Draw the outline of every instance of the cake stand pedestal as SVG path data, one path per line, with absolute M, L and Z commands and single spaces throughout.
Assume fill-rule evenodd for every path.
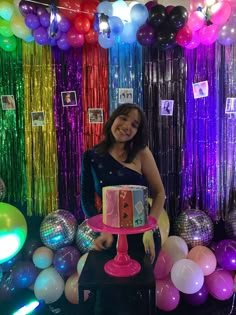
M 102 219 L 102 214 L 101 214 L 86 220 L 89 227 L 95 231 L 106 233 L 118 234 L 117 245 L 117 252 L 116 256 L 105 264 L 104 269 L 107 274 L 117 277 L 127 277 L 132 276 L 140 272 L 141 267 L 139 263 L 135 260 L 130 258 L 128 254 L 128 249 L 127 234 L 136 234 L 145 232 L 154 228 L 158 225 L 156 219 L 150 216 L 148 218 L 148 222 L 143 226 L 131 228 L 114 228 L 103 224 Z

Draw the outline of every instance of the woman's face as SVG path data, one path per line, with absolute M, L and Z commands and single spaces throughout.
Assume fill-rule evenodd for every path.
M 140 122 L 140 116 L 138 110 L 134 109 L 133 109 L 127 114 L 122 114 L 117 117 L 114 121 L 112 125 L 111 130 L 113 136 L 117 142 L 127 142 L 133 139 L 133 138 L 136 134 L 138 130 Z

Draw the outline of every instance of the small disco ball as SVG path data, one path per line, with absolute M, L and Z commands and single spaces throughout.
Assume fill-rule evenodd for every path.
M 71 244 L 74 240 L 78 224 L 76 219 L 73 214 L 66 210 L 59 209 L 47 215 L 43 220 L 40 226 L 40 236 L 43 244 L 51 249 L 56 250 L 66 245 Z
M 184 239 L 189 247 L 194 247 L 199 245 L 206 246 L 210 244 L 213 238 L 214 234 L 214 226 L 212 221 L 210 217 L 204 212 L 200 210 L 193 209 L 189 209 L 182 212 L 177 218 L 173 226 L 174 233 Z
M 0 201 L 3 201 L 6 195 L 6 187 L 2 179 L 0 177 Z
M 76 234 L 76 239 L 75 237 L 76 244 L 81 253 L 83 254 L 87 252 L 91 249 L 93 245 L 93 241 L 99 236 L 99 233 L 95 232 L 87 225 L 87 221 L 85 220 L 79 225 Z
M 231 211 L 230 211 L 226 219 L 224 224 L 225 230 L 226 235 L 231 239 L 236 240 L 236 209 L 235 209 Z

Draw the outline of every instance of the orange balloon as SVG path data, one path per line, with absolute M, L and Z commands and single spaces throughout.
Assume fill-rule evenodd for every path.
M 65 286 L 65 291 L 64 289 L 65 295 L 66 297 L 69 302 L 73 304 L 78 304 L 79 302 L 78 286 L 79 276 L 77 272 L 73 274 L 67 279 Z M 84 301 L 88 300 L 89 290 L 84 290 Z

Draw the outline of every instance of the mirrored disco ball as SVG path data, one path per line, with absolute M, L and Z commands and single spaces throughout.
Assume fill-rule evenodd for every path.
M 236 209 L 230 211 L 226 219 L 224 224 L 225 228 L 225 232 L 227 236 L 231 239 L 236 240 Z
M 43 220 L 40 226 L 40 236 L 42 241 L 44 245 L 50 248 L 55 250 L 70 244 L 74 241 L 78 224 L 76 219 L 73 214 L 66 210 L 59 209 L 47 215 Z
M 175 235 L 179 236 L 184 239 L 189 247 L 194 247 L 198 245 L 206 246 L 210 244 L 213 238 L 214 234 L 214 226 L 212 221 L 210 217 L 204 212 L 200 210 L 193 209 L 189 209 L 182 212 L 177 218 L 173 225 L 173 228 Z
M 2 179 L 0 177 L 0 201 L 4 200 L 4 199 L 6 195 L 6 187 Z
M 92 248 L 93 242 L 99 235 L 99 233 L 95 232 L 87 225 L 87 221 L 85 220 L 79 225 L 76 234 L 76 240 L 75 238 L 76 244 L 81 253 L 83 254 L 87 252 Z

